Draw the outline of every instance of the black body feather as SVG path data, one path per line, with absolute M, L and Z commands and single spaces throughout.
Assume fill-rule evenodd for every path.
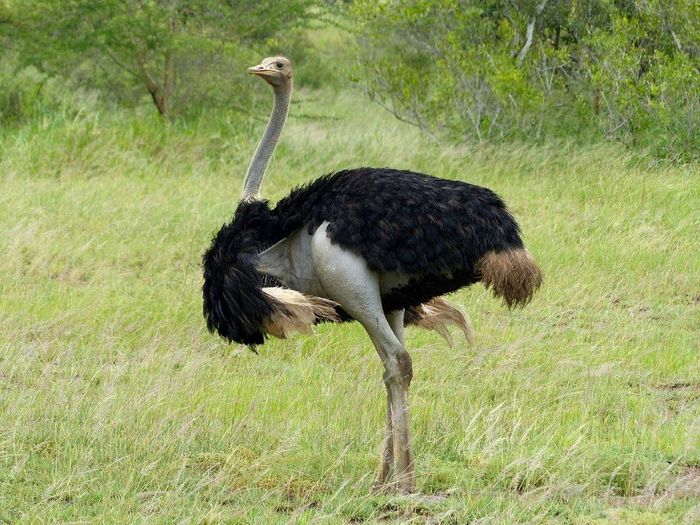
M 380 272 L 397 272 L 416 276 L 409 285 L 394 290 L 381 298 L 386 311 L 412 307 L 480 280 L 477 263 L 489 251 L 499 252 L 523 247 L 518 226 L 501 199 L 491 190 L 462 182 L 440 179 L 415 172 L 389 169 L 361 168 L 329 174 L 293 191 L 271 210 L 266 201 L 240 202 L 231 223 L 223 226 L 204 255 L 204 314 L 209 328 L 228 340 L 248 344 L 261 344 L 265 338 L 260 323 L 278 306 L 261 292 L 264 277 L 255 270 L 256 254 L 304 226 L 312 233 L 323 221 L 329 221 L 328 234 L 332 242 L 361 255 L 372 270 Z

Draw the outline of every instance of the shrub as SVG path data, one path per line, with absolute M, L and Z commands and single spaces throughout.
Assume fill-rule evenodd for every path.
M 658 155 L 682 159 L 700 158 L 700 138 L 697 132 L 700 115 L 700 3 L 683 0 L 668 2 L 632 0 L 625 2 L 598 0 L 558 2 L 519 0 L 508 2 L 465 0 L 417 0 L 377 2 L 357 0 L 350 10 L 359 23 L 357 38 L 360 51 L 359 79 L 367 93 L 401 118 L 427 129 L 443 131 L 459 139 L 501 141 L 518 140 L 537 141 L 552 137 L 572 137 L 580 140 L 598 136 L 652 149 Z

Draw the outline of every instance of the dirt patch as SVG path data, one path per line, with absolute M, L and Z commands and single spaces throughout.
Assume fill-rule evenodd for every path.
M 679 476 L 673 488 L 674 494 L 681 497 L 700 497 L 700 465 L 693 465 L 685 468 L 681 476 Z
M 453 494 L 443 491 L 428 494 L 422 493 L 398 496 L 390 496 L 389 501 L 379 501 L 371 515 L 365 516 L 356 515 L 349 518 L 347 524 L 360 524 L 369 521 L 381 523 L 414 523 L 424 525 L 455 523 L 452 519 L 455 510 L 448 508 L 444 505 Z
M 684 467 L 680 474 L 673 478 L 666 489 L 660 492 L 641 494 L 633 496 L 624 496 L 610 498 L 611 505 L 618 507 L 632 507 L 651 508 L 656 506 L 673 500 L 684 499 L 695 499 L 700 498 L 700 465 L 692 465 Z
M 700 391 L 700 382 L 694 381 L 687 382 L 675 382 L 664 384 L 660 384 L 655 387 L 660 390 L 671 391 L 689 390 L 690 391 Z

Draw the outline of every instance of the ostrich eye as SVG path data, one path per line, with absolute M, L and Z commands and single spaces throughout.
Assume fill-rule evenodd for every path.
M 283 63 L 279 62 L 278 63 L 277 61 L 276 66 L 278 69 L 282 69 L 284 67 Z

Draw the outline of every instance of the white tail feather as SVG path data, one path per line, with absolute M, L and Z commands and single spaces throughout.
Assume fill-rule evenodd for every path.
M 339 321 L 336 311 L 337 303 L 328 299 L 306 295 L 291 289 L 279 287 L 265 287 L 261 290 L 283 308 L 274 309 L 272 314 L 263 321 L 263 330 L 270 335 L 280 338 L 286 338 L 295 333 L 309 334 L 313 332 L 313 328 L 317 319 L 324 319 L 332 321 Z

